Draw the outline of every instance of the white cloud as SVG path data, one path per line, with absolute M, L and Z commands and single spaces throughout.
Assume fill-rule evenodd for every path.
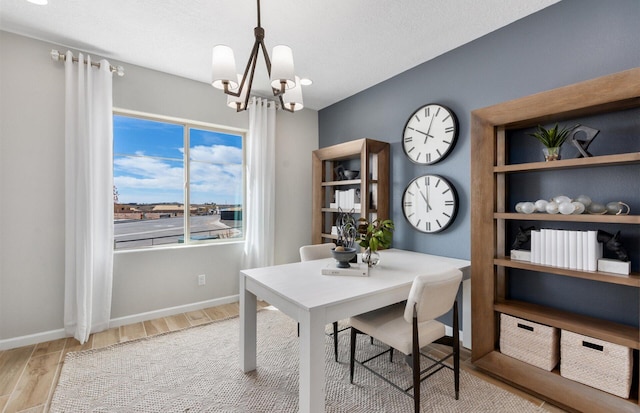
M 119 190 L 119 202 L 128 203 L 182 202 L 184 171 L 180 162 L 170 161 L 156 158 L 146 157 L 141 153 L 137 153 L 135 157 L 117 157 L 114 161 L 114 183 Z M 191 149 L 191 159 L 196 160 L 191 162 L 190 170 L 191 198 L 191 203 L 217 202 L 222 203 L 234 203 L 241 202 L 242 194 L 242 149 L 218 145 L 212 146 L 197 146 Z

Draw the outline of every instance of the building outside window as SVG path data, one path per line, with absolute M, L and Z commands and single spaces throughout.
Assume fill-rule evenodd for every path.
M 244 238 L 243 214 L 244 200 L 244 132 L 202 123 L 124 111 L 114 111 L 114 154 L 113 158 L 114 178 L 114 245 L 116 250 L 161 246 L 225 241 Z

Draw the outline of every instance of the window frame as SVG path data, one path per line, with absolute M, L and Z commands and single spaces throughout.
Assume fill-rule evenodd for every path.
M 247 152 L 246 147 L 248 130 L 241 128 L 220 125 L 212 123 L 164 115 L 155 114 L 116 107 L 112 107 L 112 118 L 117 115 L 158 122 L 170 123 L 182 126 L 183 130 L 183 143 L 184 147 L 183 156 L 183 202 L 184 232 L 183 236 L 184 242 L 167 244 L 136 247 L 120 249 L 115 249 L 115 237 L 114 241 L 114 253 L 122 253 L 163 249 L 184 248 L 206 245 L 215 245 L 245 242 L 246 238 L 246 199 L 247 191 L 246 172 Z M 221 133 L 241 136 L 242 149 L 242 237 L 204 240 L 191 240 L 191 231 L 190 200 L 191 196 L 190 179 L 191 162 L 190 157 L 190 132 L 192 128 Z M 112 155 L 112 163 L 115 159 L 115 150 Z

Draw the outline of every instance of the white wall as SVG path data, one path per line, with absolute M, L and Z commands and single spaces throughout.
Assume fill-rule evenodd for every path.
M 49 53 L 52 47 L 65 52 L 67 48 L 0 31 L 0 349 L 60 334 L 63 324 L 64 244 L 64 76 L 63 64 L 50 60 Z M 179 247 L 140 251 L 117 252 L 114 261 L 114 281 L 112 318 L 131 319 L 184 308 L 208 301 L 233 299 L 238 292 L 238 272 L 243 243 L 191 247 Z M 299 246 L 310 242 L 311 198 L 311 151 L 318 146 L 317 112 L 306 109 L 295 114 L 277 112 L 277 166 L 276 263 L 297 261 Z M 247 112 L 238 114 L 226 107 L 223 95 L 205 84 L 124 63 L 112 62 L 124 65 L 126 76 L 114 78 L 114 107 L 177 117 L 246 129 L 248 124 Z M 196 275 L 207 274 L 207 285 L 197 287 Z

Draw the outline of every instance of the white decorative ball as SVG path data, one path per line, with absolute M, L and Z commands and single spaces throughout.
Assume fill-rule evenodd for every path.
M 585 205 L 582 203 L 578 201 L 571 202 L 575 207 L 573 214 L 582 214 L 585 210 Z
M 521 207 L 523 213 L 528 214 L 535 212 L 536 208 L 533 202 L 524 202 Z
M 516 212 L 520 213 L 524 212 L 522 210 L 522 204 L 523 206 L 524 202 L 518 202 L 515 206 L 515 208 Z
M 557 214 L 558 212 L 558 203 L 557 203 L 554 201 L 550 202 L 549 202 L 546 207 L 546 212 L 550 214 Z
M 575 211 L 576 207 L 570 202 L 561 202 L 558 207 L 558 211 L 562 214 L 567 215 L 571 214 Z
M 606 209 L 605 205 L 594 202 L 593 202 L 587 207 L 587 211 L 592 214 L 604 214 L 606 213 Z
M 553 198 L 552 199 L 552 200 L 559 204 L 563 203 L 564 202 L 572 202 L 571 198 L 568 197 L 564 195 L 559 195 Z
M 591 198 L 588 196 L 584 195 L 580 195 L 574 200 L 581 203 L 586 207 L 588 207 L 592 202 Z
M 541 212 L 546 212 L 546 207 L 548 203 L 548 201 L 543 199 L 540 199 L 536 201 L 535 204 L 536 211 Z

